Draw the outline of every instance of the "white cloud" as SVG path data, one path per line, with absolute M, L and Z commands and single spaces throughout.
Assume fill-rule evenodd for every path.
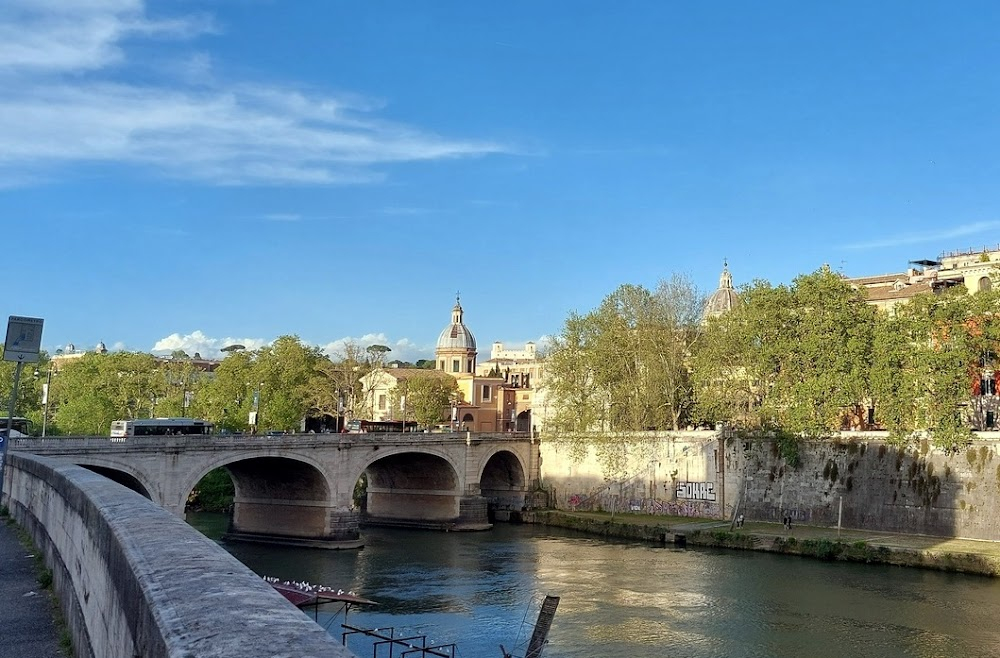
M 242 345 L 248 350 L 255 350 L 273 343 L 273 339 L 228 337 L 224 338 L 215 338 L 208 336 L 199 329 L 187 334 L 174 333 L 156 341 L 150 352 L 160 355 L 167 355 L 176 350 L 182 350 L 192 357 L 196 352 L 205 358 L 222 358 L 225 354 L 221 349 L 227 346 L 237 344 Z M 357 345 L 363 349 L 369 345 L 380 344 L 390 347 L 388 360 L 400 360 L 414 362 L 419 359 L 433 357 L 433 349 L 419 346 L 407 338 L 392 340 L 382 333 L 372 333 L 357 337 L 344 337 L 319 346 L 324 353 L 334 358 L 343 355 L 345 346 L 349 343 Z
M 213 338 L 206 336 L 200 329 L 189 334 L 183 335 L 175 333 L 156 341 L 151 351 L 155 354 L 169 354 L 177 350 L 182 350 L 192 357 L 196 352 L 205 358 L 220 358 L 224 355 L 222 348 L 236 344 L 242 345 L 249 350 L 254 350 L 269 344 L 272 341 L 256 338 Z
M 379 104 L 355 95 L 310 93 L 288 86 L 215 81 L 209 54 L 176 54 L 175 81 L 171 84 L 129 82 L 127 42 L 158 37 L 191 38 L 211 30 L 211 22 L 200 17 L 154 20 L 147 17 L 142 0 L 17 0 L 0 13 L 0 148 L 0 188 L 26 179 L 37 179 L 67 165 L 92 161 L 143 165 L 173 177 L 222 184 L 356 184 L 381 180 L 385 176 L 373 167 L 395 163 L 479 156 L 506 151 L 504 146 L 488 141 L 451 139 L 374 117 Z M 156 70 L 170 69 L 160 62 Z
M 939 242 L 967 236 L 980 234 L 1000 228 L 1000 221 L 982 221 L 941 229 L 942 230 L 917 233 L 904 233 L 870 241 L 845 245 L 847 249 L 861 250 L 886 248 L 932 242 Z
M 348 344 L 355 344 L 363 349 L 371 345 L 385 345 L 391 350 L 387 356 L 387 361 L 398 360 L 412 362 L 433 357 L 433 348 L 423 347 L 406 338 L 391 340 L 383 333 L 370 333 L 359 337 L 343 337 L 320 346 L 324 353 L 334 358 L 343 355 Z

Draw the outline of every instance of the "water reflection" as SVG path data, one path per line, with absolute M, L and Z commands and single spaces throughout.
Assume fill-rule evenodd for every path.
M 394 627 L 425 635 L 437 642 L 458 642 L 460 656 L 499 656 L 499 646 L 525 645 L 542 594 L 561 596 L 545 658 L 605 658 L 609 656 L 745 657 L 860 656 L 935 658 L 999 656 L 995 617 L 1000 610 L 1000 582 L 983 578 L 891 567 L 820 562 L 762 554 L 700 550 L 681 551 L 627 543 L 607 543 L 581 534 L 530 527 L 500 525 L 488 533 L 442 533 L 377 529 L 365 530 L 366 547 L 360 551 L 333 552 L 236 544 L 225 547 L 258 573 L 344 587 L 381 603 L 375 608 L 351 613 L 352 624 L 370 627 Z M 204 514 L 192 521 L 209 536 L 220 536 L 225 524 Z M 359 655 L 371 655 L 371 650 L 348 644 Z M 330 631 L 339 637 L 339 617 Z M 320 623 L 334 620 L 326 613 Z

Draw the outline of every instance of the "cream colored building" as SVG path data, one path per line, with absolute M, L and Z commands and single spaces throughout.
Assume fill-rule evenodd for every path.
M 402 420 L 403 411 L 398 405 L 394 389 L 408 377 L 425 376 L 450 377 L 456 384 L 458 392 L 451 405 L 450 427 L 457 431 L 495 432 L 513 430 L 526 431 L 530 429 L 530 395 L 526 398 L 527 386 L 539 368 L 510 370 L 507 378 L 491 371 L 496 364 L 486 365 L 485 369 L 477 365 L 478 352 L 474 335 L 464 322 L 464 312 L 459 299 L 451 311 L 451 322 L 440 332 L 435 351 L 435 369 L 382 368 L 363 377 L 361 382 L 364 393 L 363 415 L 372 420 Z M 526 347 L 534 355 L 534 346 Z M 512 385 L 510 381 L 517 381 L 517 386 Z
M 405 404 L 398 400 L 395 394 L 396 388 L 408 379 L 420 377 L 441 377 L 451 379 L 447 373 L 429 369 L 385 367 L 377 369 L 359 379 L 363 394 L 363 413 L 355 413 L 358 417 L 376 421 L 399 420 L 413 420 L 412 413 L 407 417 Z M 443 416 L 446 411 L 442 409 Z
M 992 277 L 1000 266 L 1000 244 L 995 247 L 946 252 L 936 260 L 921 260 L 912 262 L 912 267 L 903 272 L 863 277 L 846 278 L 851 285 L 867 290 L 869 303 L 890 314 L 896 306 L 922 293 L 935 292 L 956 285 L 964 285 L 970 294 L 992 288 Z
M 534 423 L 533 412 L 538 401 L 539 387 L 542 381 L 544 370 L 543 360 L 539 355 L 533 342 L 526 343 L 522 349 L 507 349 L 502 342 L 494 342 L 491 349 L 491 356 L 489 360 L 478 365 L 477 371 L 480 376 L 486 376 L 502 380 L 504 395 L 503 407 L 499 412 L 502 420 L 501 429 L 510 429 L 516 431 L 530 431 Z
M 439 335 L 435 351 L 436 369 L 455 378 L 460 394 L 452 409 L 452 422 L 455 429 L 488 432 L 509 429 L 505 414 L 509 405 L 509 395 L 504 391 L 505 383 L 502 378 L 488 374 L 477 374 L 477 361 L 478 353 L 476 341 L 472 332 L 464 323 L 464 311 L 458 298 L 452 310 L 450 324 L 445 327 Z

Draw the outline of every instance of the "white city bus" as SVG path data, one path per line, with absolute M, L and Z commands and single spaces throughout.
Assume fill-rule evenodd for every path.
M 138 436 L 194 435 L 207 435 L 212 433 L 214 426 L 210 422 L 198 419 L 184 418 L 155 418 L 151 419 L 116 420 L 111 423 L 110 437 L 120 438 Z

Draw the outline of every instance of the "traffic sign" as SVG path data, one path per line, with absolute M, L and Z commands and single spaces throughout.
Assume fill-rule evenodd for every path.
M 44 320 L 40 318 L 13 316 L 9 317 L 3 357 L 4 360 L 22 363 L 38 361 Z

